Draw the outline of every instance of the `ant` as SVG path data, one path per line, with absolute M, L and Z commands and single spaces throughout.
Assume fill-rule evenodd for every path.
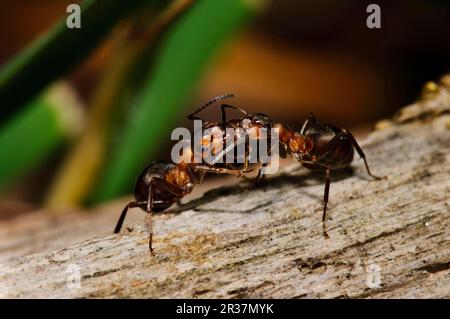
M 229 167 L 233 169 L 238 165 L 243 163 L 242 173 L 245 179 L 245 173 L 251 172 L 253 168 L 249 168 L 250 145 L 249 140 L 253 140 L 266 139 L 268 146 L 268 156 L 270 156 L 271 147 L 270 134 L 266 134 L 274 127 L 271 118 L 265 114 L 261 113 L 249 113 L 241 108 L 227 104 L 221 104 L 221 122 L 208 122 L 203 120 L 196 115 L 216 102 L 235 97 L 235 94 L 225 94 L 213 98 L 207 102 L 188 116 L 188 120 L 200 120 L 204 123 L 202 126 L 203 135 L 202 136 L 202 145 L 204 149 L 210 146 L 224 150 L 218 154 L 216 159 L 227 154 L 229 152 L 233 152 L 233 163 L 226 163 L 224 167 Z M 232 109 L 240 112 L 243 116 L 239 118 L 234 118 L 227 121 L 226 109 Z M 262 168 L 269 164 L 267 162 L 257 163 L 259 166 L 258 174 L 249 188 L 250 188 L 261 178 Z M 244 148 L 244 155 L 237 151 L 238 145 L 245 141 Z M 227 140 L 233 138 L 233 148 L 228 150 Z M 235 134 L 231 136 L 227 133 L 227 129 L 232 129 Z M 213 164 L 204 163 L 208 165 L 217 167 L 222 165 L 213 162 Z
M 328 238 L 325 224 L 330 185 L 331 181 L 331 171 L 341 169 L 349 166 L 354 159 L 354 149 L 363 160 L 368 174 L 375 179 L 379 180 L 386 177 L 379 177 L 371 173 L 366 157 L 363 151 L 352 134 L 346 129 L 339 128 L 333 125 L 317 122 L 315 117 L 311 112 L 299 132 L 297 132 L 280 123 L 274 125 L 271 119 L 266 115 L 261 113 L 251 114 L 240 108 L 226 104 L 221 104 L 222 122 L 206 123 L 203 127 L 203 129 L 220 126 L 222 133 L 225 128 L 242 128 L 252 137 L 261 138 L 263 135 L 259 133 L 259 128 L 264 128 L 269 129 L 274 128 L 278 129 L 280 139 L 281 149 L 280 156 L 285 158 L 288 153 L 304 167 L 310 170 L 325 172 L 325 187 L 323 199 L 323 213 L 322 217 L 323 231 L 324 236 Z M 212 99 L 187 117 L 192 120 L 200 118 L 194 116 L 209 106 L 218 101 L 235 96 L 232 94 L 226 94 Z M 240 111 L 244 116 L 239 119 L 226 120 L 225 108 L 230 108 Z M 249 188 L 255 185 L 263 176 L 261 174 L 262 168 L 269 163 L 261 163 L 257 176 L 251 183 Z M 247 159 L 248 152 L 246 152 L 245 164 L 244 169 L 248 166 Z M 220 143 L 225 147 L 226 142 L 224 138 Z
M 280 156 L 285 158 L 287 153 L 300 163 L 300 165 L 310 170 L 321 171 L 325 173 L 325 187 L 323 199 L 323 212 L 322 217 L 323 233 L 326 238 L 330 238 L 327 233 L 325 224 L 328 200 L 329 195 L 331 171 L 344 168 L 349 167 L 353 160 L 355 150 L 364 161 L 367 173 L 373 178 L 378 180 L 386 177 L 379 177 L 371 173 L 366 157 L 363 151 L 352 134 L 347 130 L 328 124 L 317 122 L 314 115 L 310 113 L 301 130 L 297 132 L 279 123 L 274 125 L 279 131 L 280 144 L 284 147 L 285 153 L 280 152 Z
M 150 230 L 149 239 L 149 251 L 154 256 L 152 242 L 153 238 L 152 219 L 152 213 L 162 211 L 168 208 L 176 202 L 180 202 L 181 198 L 192 192 L 194 185 L 202 182 L 206 173 L 225 174 L 233 174 L 239 176 L 249 172 L 246 164 L 241 170 L 235 168 L 224 167 L 203 162 L 195 164 L 193 160 L 194 152 L 191 148 L 188 153 L 188 157 L 191 157 L 188 163 L 182 160 L 177 164 L 165 161 L 153 162 L 145 168 L 138 177 L 135 187 L 134 192 L 135 201 L 128 203 L 123 210 L 115 228 L 114 233 L 119 233 L 121 229 L 129 208 L 139 207 L 149 214 L 148 217 Z M 222 105 L 222 123 L 206 123 L 202 129 L 212 128 L 213 129 L 219 129 L 223 133 L 228 128 L 240 129 L 257 137 L 259 136 L 259 128 L 270 125 L 266 122 L 268 118 L 261 115 L 248 115 L 244 110 L 228 105 Z M 247 115 L 239 121 L 231 120 L 226 122 L 225 109 L 226 107 L 240 110 Z M 191 120 L 199 119 L 194 115 L 215 102 L 233 96 L 230 94 L 217 97 L 209 101 L 188 117 Z M 216 142 L 214 133 L 213 135 L 203 135 L 203 140 L 204 147 Z M 226 144 L 226 134 L 221 142 L 221 143 Z
M 195 185 L 201 183 L 206 173 L 227 174 L 234 174 L 240 176 L 244 172 L 237 170 L 232 170 L 225 168 L 217 168 L 195 163 L 184 163 L 183 161 L 177 164 L 166 161 L 153 162 L 142 171 L 137 180 L 134 191 L 135 200 L 126 205 L 121 214 L 115 228 L 114 233 L 119 233 L 129 208 L 139 207 L 148 213 L 149 230 L 149 249 L 152 256 L 154 255 L 152 243 L 153 238 L 152 213 L 156 212 L 160 212 L 168 208 L 173 204 L 188 194 L 191 193 Z
M 298 133 L 280 123 L 274 124 L 267 115 L 261 113 L 251 114 L 240 108 L 226 104 L 221 105 L 222 118 L 221 122 L 207 122 L 202 126 L 202 130 L 211 129 L 212 134 L 204 133 L 202 137 L 202 145 L 206 147 L 219 142 L 223 150 L 227 140 L 230 136 L 226 134 L 226 129 L 231 128 L 235 130 L 234 140 L 239 136 L 235 134 L 245 134 L 249 138 L 269 138 L 259 130 L 275 128 L 279 129 L 280 143 L 283 147 L 280 155 L 285 158 L 288 153 L 306 169 L 323 171 L 325 175 L 325 188 L 323 202 L 323 214 L 322 219 L 324 236 L 329 237 L 326 231 L 325 223 L 330 183 L 331 171 L 349 166 L 353 162 L 354 148 L 364 161 L 368 174 L 377 180 L 382 178 L 371 173 L 364 153 L 351 133 L 346 130 L 330 125 L 316 122 L 314 115 L 310 114 Z M 244 167 L 238 170 L 231 164 L 227 164 L 223 167 L 217 164 L 201 163 L 192 162 L 195 150 L 190 150 L 191 162 L 187 163 L 183 161 L 177 164 L 165 161 L 153 162 L 142 171 L 137 180 L 134 191 L 135 200 L 126 205 L 119 218 L 114 233 L 119 233 L 129 208 L 139 207 L 148 213 L 150 230 L 149 239 L 149 249 L 152 256 L 154 255 L 152 244 L 153 235 L 152 222 L 152 213 L 163 211 L 188 194 L 192 192 L 195 185 L 202 182 L 206 173 L 225 174 L 233 174 L 239 177 L 248 173 L 248 143 L 246 143 Z M 201 119 L 195 115 L 214 103 L 235 96 L 231 94 L 226 94 L 213 98 L 187 117 L 191 120 Z M 240 111 L 244 116 L 237 119 L 226 120 L 226 108 Z M 262 163 L 256 177 L 253 182 L 256 183 L 261 177 L 261 169 L 268 164 Z

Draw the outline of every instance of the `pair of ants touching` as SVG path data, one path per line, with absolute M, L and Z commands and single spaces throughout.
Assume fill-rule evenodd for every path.
M 291 156 L 302 166 L 310 170 L 320 171 L 324 173 L 325 183 L 322 220 L 324 237 L 328 237 L 325 226 L 326 213 L 329 194 L 331 171 L 350 166 L 353 159 L 355 150 L 363 160 L 368 174 L 375 179 L 382 179 L 371 173 L 364 153 L 354 137 L 349 131 L 327 124 L 317 122 L 315 116 L 310 114 L 299 131 L 295 131 L 280 123 L 274 124 L 267 115 L 260 113 L 251 114 L 240 108 L 226 104 L 221 104 L 221 111 L 222 117 L 220 122 L 203 122 L 202 131 L 202 144 L 203 148 L 215 143 L 222 143 L 222 149 L 226 149 L 228 136 L 225 131 L 231 128 L 251 138 L 269 138 L 264 134 L 260 134 L 260 129 L 265 129 L 270 132 L 272 128 L 278 129 L 281 157 Z M 213 164 L 203 161 L 195 164 L 193 160 L 174 163 L 165 161 L 151 162 L 138 176 L 134 191 L 135 200 L 127 204 L 123 210 L 117 223 L 114 233 L 119 233 L 129 208 L 139 207 L 149 214 L 149 247 L 150 253 L 154 255 L 152 243 L 153 235 L 151 216 L 153 212 L 163 211 L 192 191 L 195 185 L 201 183 L 207 173 L 222 174 L 231 174 L 242 176 L 251 171 L 246 157 L 243 167 L 239 169 L 233 164 Z M 191 120 L 200 120 L 197 114 L 206 108 L 219 101 L 234 97 L 231 93 L 211 99 L 187 117 Z M 233 109 L 238 111 L 243 115 L 239 118 L 227 119 L 226 109 Z M 255 184 L 261 177 L 261 170 L 267 163 L 258 163 L 259 169 L 257 176 L 251 183 Z M 249 154 L 249 144 L 245 143 L 245 154 Z M 212 136 L 210 131 L 223 133 Z M 192 160 L 195 150 L 191 150 Z M 222 136 L 218 142 L 216 136 Z

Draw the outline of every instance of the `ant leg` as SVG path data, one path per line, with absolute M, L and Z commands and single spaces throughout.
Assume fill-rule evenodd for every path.
M 327 156 L 327 155 L 339 141 L 339 139 L 344 137 L 349 138 L 350 142 L 352 145 L 356 150 L 358 154 L 364 161 L 364 162 L 368 175 L 378 180 L 387 178 L 385 177 L 380 177 L 375 175 L 371 173 L 366 157 L 364 153 L 354 137 L 350 132 L 344 129 L 340 129 L 342 130 L 334 136 L 332 140 L 328 143 L 328 147 L 326 151 L 317 159 L 319 160 Z
M 184 197 L 185 194 L 183 190 L 165 181 L 161 181 L 160 185 L 166 189 L 166 190 L 174 195 L 179 198 Z M 155 201 L 152 202 L 155 203 Z
M 189 176 L 189 177 L 195 184 L 199 184 L 203 182 L 204 176 L 204 174 L 200 174 L 200 176 L 197 176 L 195 173 L 195 164 L 189 164 L 187 167 L 187 172 Z
M 325 186 L 323 202 L 323 213 L 322 220 L 323 230 L 323 234 L 325 238 L 329 238 L 329 235 L 327 234 L 326 225 L 325 220 L 326 222 L 326 214 L 328 199 L 329 195 L 330 181 L 330 171 L 328 168 L 325 172 Z
M 252 170 L 236 170 L 238 169 L 233 170 L 225 168 L 221 168 L 211 167 L 203 165 L 199 165 L 195 167 L 197 168 L 196 169 L 201 171 L 219 174 L 229 174 L 242 176 L 242 175 L 251 171 Z
M 316 163 L 312 161 L 300 161 L 301 165 L 304 163 L 310 164 L 318 166 L 321 170 L 325 171 L 325 186 L 323 200 L 323 211 L 322 220 L 323 234 L 325 238 L 329 238 L 329 236 L 327 232 L 326 223 L 326 216 L 329 193 L 331 179 L 330 177 L 331 173 L 330 169 L 325 166 Z
M 314 115 L 312 114 L 314 113 L 309 113 L 308 117 L 305 121 L 300 131 L 300 134 L 303 135 L 304 135 L 306 128 L 311 124 L 317 123 Z
M 188 119 L 191 120 L 201 120 L 199 117 L 195 116 L 197 114 L 205 109 L 214 103 L 221 100 L 234 97 L 234 94 L 223 94 L 225 95 L 218 96 L 211 99 L 204 104 L 196 110 L 189 115 L 188 114 Z
M 244 155 L 244 165 L 242 171 L 246 172 L 248 168 L 249 164 L 249 152 L 247 149 Z M 250 181 L 250 183 L 247 188 L 247 190 L 249 190 L 254 187 L 255 181 L 255 180 L 251 178 L 246 177 L 248 176 L 243 175 L 244 180 L 246 180 Z M 258 175 L 260 174 L 260 170 L 259 168 Z M 239 175 L 238 177 L 240 177 Z
M 131 202 L 126 205 L 121 214 L 114 230 L 114 233 L 119 233 L 121 229 L 126 216 L 127 212 L 129 208 L 138 207 L 139 207 L 146 203 L 144 202 Z
M 240 111 L 242 113 L 247 116 L 249 114 L 246 111 L 241 108 L 226 104 L 222 104 L 221 106 L 222 118 L 222 124 L 225 129 L 226 125 L 226 113 L 225 109 L 228 108 L 229 108 Z
M 350 139 L 351 142 L 353 146 L 356 150 L 359 155 L 364 161 L 365 166 L 368 174 L 369 175 L 375 179 L 379 180 L 380 179 L 384 179 L 387 177 L 380 177 L 373 174 L 371 172 L 369 168 L 368 163 L 366 159 L 366 157 L 363 151 L 352 134 L 346 130 L 344 129 L 342 129 L 343 134 L 347 135 Z
M 148 190 L 148 197 L 147 202 L 146 211 L 148 214 L 149 235 L 149 249 L 151 256 L 154 256 L 154 253 L 152 245 L 153 235 L 153 224 L 152 220 L 153 202 L 152 185 L 151 181 Z
M 261 160 L 262 163 L 261 164 L 258 171 L 257 176 L 253 179 L 252 183 L 249 188 L 251 188 L 255 186 L 259 181 L 265 177 L 266 176 L 262 174 L 263 169 L 272 162 L 270 158 L 269 162 L 265 161 L 266 160 Z M 270 137 L 269 136 L 270 142 L 270 147 L 268 151 L 268 156 L 271 157 L 272 155 L 272 142 Z M 284 155 L 286 155 L 285 153 Z
M 133 205 L 137 204 L 135 202 L 131 202 L 126 205 L 121 214 L 114 230 L 114 232 L 115 234 L 120 232 L 121 229 L 127 213 L 128 209 L 132 207 L 136 207 Z
M 247 171 L 249 164 L 249 154 L 248 149 L 245 153 L 244 158 L 244 166 L 242 170 L 242 171 L 246 172 L 244 171 Z
M 268 163 L 262 163 L 258 171 L 257 176 L 253 179 L 252 179 L 250 184 L 248 188 L 248 189 L 252 189 L 253 188 L 263 179 L 264 179 L 265 175 L 262 175 L 262 170 L 266 165 L 267 167 Z

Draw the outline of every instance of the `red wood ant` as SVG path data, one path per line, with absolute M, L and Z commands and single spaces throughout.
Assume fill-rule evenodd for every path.
M 329 124 L 321 123 L 317 122 L 315 117 L 311 112 L 299 132 L 297 132 L 280 123 L 274 124 L 268 116 L 262 113 L 251 114 L 241 108 L 225 104 L 221 104 L 222 119 L 221 123 L 216 122 L 206 123 L 202 129 L 217 127 L 222 131 L 228 127 L 237 129 L 241 128 L 252 137 L 266 136 L 257 131 L 260 128 L 265 128 L 269 130 L 276 127 L 279 131 L 280 143 L 283 147 L 284 152 L 280 152 L 282 158 L 286 157 L 285 151 L 299 162 L 304 167 L 311 170 L 325 171 L 325 181 L 324 204 L 323 219 L 325 221 L 330 183 L 330 171 L 340 169 L 349 166 L 353 160 L 354 152 L 354 148 L 364 161 L 366 169 L 369 175 L 376 179 L 383 179 L 372 174 L 369 168 L 366 157 L 363 151 L 352 134 L 348 131 Z M 221 100 L 234 97 L 234 94 L 226 94 L 212 99 L 187 117 L 192 120 L 199 119 L 195 115 L 214 103 Z M 226 120 L 226 108 L 234 109 L 239 111 L 244 115 L 242 118 Z M 261 166 L 258 172 L 255 182 L 261 178 L 261 168 L 269 163 L 260 163 Z M 225 138 L 221 143 L 225 146 Z
M 247 166 L 240 170 L 233 167 L 219 167 L 219 165 L 212 165 L 204 162 L 195 164 L 193 160 L 194 152 L 191 148 L 190 155 L 190 163 L 182 162 L 176 164 L 168 162 L 153 162 L 144 169 L 139 176 L 136 183 L 134 193 L 135 200 L 126 205 L 121 214 L 115 228 L 114 233 L 119 233 L 129 208 L 139 207 L 149 214 L 149 224 L 150 228 L 149 241 L 149 249 L 153 256 L 152 237 L 153 239 L 152 220 L 152 213 L 163 211 L 188 194 L 193 190 L 194 185 L 202 182 L 206 173 L 227 174 L 232 174 L 240 176 L 248 172 Z M 222 105 L 222 123 L 206 123 L 202 129 L 213 128 L 217 128 L 224 132 L 226 127 L 239 128 L 247 132 L 258 135 L 258 128 L 266 125 L 265 118 L 259 118 L 257 115 L 244 117 L 239 121 L 226 121 L 225 112 L 225 108 L 239 109 L 235 107 L 227 105 Z M 187 117 L 191 120 L 198 119 L 194 115 L 215 102 L 233 96 L 231 95 L 224 95 L 216 98 L 209 101 L 192 114 Z M 210 135 L 203 135 L 203 141 L 206 146 L 211 143 L 215 143 L 214 136 Z M 226 137 L 219 143 L 226 144 Z M 246 112 L 239 108 L 242 112 Z
M 255 137 L 264 136 L 257 131 L 251 131 L 256 129 L 263 128 L 270 129 L 274 127 L 279 129 L 280 143 L 283 147 L 280 153 L 282 157 L 286 157 L 286 153 L 290 155 L 304 167 L 311 170 L 322 171 L 325 173 L 325 187 L 323 199 L 323 212 L 322 219 L 324 236 L 328 237 L 325 223 L 331 178 L 330 180 L 331 171 L 347 167 L 352 163 L 355 149 L 364 162 L 368 174 L 375 179 L 383 179 L 371 173 L 366 157 L 363 151 L 352 134 L 348 131 L 329 124 L 321 123 L 317 122 L 315 116 L 311 113 L 303 125 L 300 131 L 296 132 L 280 123 L 273 125 L 272 120 L 266 115 L 261 113 L 251 114 L 240 108 L 226 104 L 221 104 L 222 122 L 205 123 L 203 129 L 220 126 L 219 130 L 223 130 L 229 127 L 234 128 L 242 128 L 251 136 Z M 194 116 L 215 102 L 228 98 L 234 97 L 233 93 L 215 97 L 187 117 L 192 120 L 200 119 Z M 240 111 L 244 116 L 239 119 L 226 120 L 225 108 L 230 108 Z M 261 177 L 262 168 L 269 163 L 260 163 L 260 167 L 256 178 L 252 181 L 251 186 L 255 185 Z M 225 148 L 225 139 L 218 142 L 223 144 L 223 148 Z M 244 169 L 246 169 L 248 164 L 246 159 Z
M 380 179 L 385 178 L 376 176 L 370 171 L 366 157 L 363 151 L 352 134 L 348 131 L 329 124 L 318 123 L 312 112 L 303 125 L 299 133 L 279 123 L 274 126 L 279 129 L 280 144 L 284 146 L 284 150 L 296 160 L 304 167 L 311 170 L 321 171 L 325 173 L 325 187 L 323 199 L 323 213 L 322 217 L 323 233 L 325 237 L 329 237 L 326 231 L 325 221 L 330 187 L 330 179 L 331 171 L 350 166 L 354 156 L 354 149 L 364 161 L 365 166 L 368 174 L 375 179 Z
M 327 124 L 318 123 L 311 113 L 298 133 L 282 124 L 273 124 L 270 118 L 266 115 L 261 113 L 251 114 L 240 108 L 226 104 L 221 105 L 222 118 L 221 122 L 207 122 L 202 126 L 202 130 L 210 129 L 221 133 L 216 136 L 212 134 L 203 134 L 202 143 L 205 147 L 211 144 L 218 143 L 225 149 L 227 139 L 232 137 L 226 134 L 226 128 L 233 128 L 237 134 L 245 134 L 250 138 L 267 138 L 267 135 L 261 134 L 261 128 L 270 129 L 274 127 L 279 129 L 280 142 L 285 153 L 289 154 L 307 169 L 323 171 L 325 175 L 325 188 L 323 202 L 323 214 L 322 219 L 324 236 L 328 237 L 325 225 L 326 214 L 330 184 L 330 171 L 349 166 L 353 160 L 354 150 L 363 158 L 368 174 L 376 179 L 381 179 L 371 173 L 365 156 L 362 150 L 351 133 L 346 130 Z M 137 180 L 134 192 L 135 200 L 125 206 L 115 228 L 114 233 L 119 233 L 129 208 L 138 207 L 148 213 L 150 226 L 149 245 L 150 252 L 153 256 L 152 239 L 153 235 L 152 224 L 152 213 L 163 211 L 188 194 L 193 190 L 194 185 L 202 182 L 206 173 L 244 175 L 249 172 L 247 156 L 249 151 L 246 147 L 244 166 L 241 170 L 234 167 L 235 163 L 220 164 L 196 163 L 192 161 L 188 163 L 182 162 L 176 164 L 168 162 L 154 162 L 145 168 L 139 176 Z M 214 103 L 235 96 L 229 93 L 212 99 L 188 116 L 190 120 L 200 119 L 195 115 Z M 242 118 L 226 120 L 226 108 L 238 110 L 243 114 Z M 261 178 L 261 169 L 268 163 L 261 163 L 255 182 Z M 193 160 L 195 150 L 191 150 L 191 155 Z M 281 152 L 282 157 L 287 156 Z M 232 138 L 237 139 L 236 134 Z
M 250 171 L 249 167 L 250 165 L 249 161 L 250 147 L 249 139 L 269 139 L 267 134 L 273 126 L 271 119 L 266 115 L 262 113 L 251 114 L 241 108 L 227 104 L 221 104 L 221 113 L 222 115 L 221 122 L 208 122 L 203 120 L 196 115 L 211 105 L 222 100 L 234 97 L 233 93 L 214 97 L 188 116 L 189 120 L 202 120 L 203 123 L 202 128 L 203 133 L 202 140 L 202 144 L 204 148 L 211 146 L 216 147 L 222 151 L 217 154 L 217 158 L 226 156 L 229 152 L 233 152 L 233 163 L 228 162 L 223 166 L 234 168 L 240 164 L 244 164 L 242 169 L 245 173 Z M 226 108 L 236 110 L 244 115 L 239 118 L 234 118 L 227 121 Z M 240 154 L 237 150 L 238 146 L 241 142 L 245 142 L 244 147 L 244 154 Z M 233 139 L 233 149 L 227 149 L 227 143 L 228 139 Z M 214 164 L 203 163 L 207 165 L 218 166 L 222 166 L 222 163 Z M 233 135 L 227 134 L 227 129 L 232 129 Z
M 201 183 L 206 173 L 227 174 L 234 174 L 240 176 L 244 172 L 237 170 L 232 170 L 225 168 L 217 168 L 195 163 L 186 163 L 182 162 L 178 164 L 163 161 L 154 162 L 149 165 L 142 171 L 137 180 L 134 191 L 135 200 L 126 205 L 121 214 L 115 228 L 114 233 L 119 233 L 129 208 L 139 207 L 149 214 L 148 217 L 150 230 L 149 235 L 149 250 L 153 256 L 153 250 L 152 241 L 153 237 L 152 220 L 152 213 L 163 211 L 182 198 L 191 192 L 196 184 Z
M 202 120 L 204 123 L 202 127 L 204 133 L 208 128 L 217 135 L 203 134 L 202 143 L 205 148 L 210 144 L 214 144 L 224 151 L 216 156 L 226 156 L 229 152 L 233 152 L 233 163 L 219 164 L 214 164 L 214 166 L 222 166 L 234 169 L 238 166 L 244 174 L 252 171 L 254 165 L 258 165 L 259 169 L 256 177 L 251 183 L 249 188 L 255 185 L 258 180 L 262 177 L 262 168 L 270 164 L 266 161 L 261 161 L 261 158 L 257 158 L 256 161 L 250 160 L 252 163 L 248 162 L 251 150 L 251 145 L 250 140 L 266 139 L 267 152 L 267 156 L 270 156 L 272 146 L 270 131 L 274 126 L 270 117 L 262 113 L 249 113 L 241 108 L 227 104 L 221 104 L 221 122 L 208 122 L 203 120 L 196 115 L 216 102 L 234 97 L 234 94 L 225 94 L 211 99 L 187 117 L 191 120 Z M 239 118 L 234 118 L 227 121 L 226 109 L 232 109 L 240 112 L 243 116 Z M 227 140 L 234 137 L 234 148 L 230 150 L 227 147 Z M 242 155 L 238 150 L 240 142 L 245 141 L 245 149 Z M 234 136 L 229 136 L 226 129 L 233 129 Z M 243 140 L 241 137 L 247 137 Z

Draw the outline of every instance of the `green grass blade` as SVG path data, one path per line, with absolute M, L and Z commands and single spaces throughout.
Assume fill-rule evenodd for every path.
M 80 62 L 95 48 L 98 43 L 118 21 L 146 3 L 158 6 L 169 1 L 157 0 L 135 0 L 131 1 L 117 0 L 85 0 L 81 6 L 81 29 L 67 29 L 66 24 L 66 16 L 49 31 L 39 38 L 26 49 L 3 67 L 0 72 L 0 100 L 2 104 L 0 111 L 0 118 L 5 118 L 13 113 L 26 102 L 48 84 L 68 71 L 70 67 Z
M 170 143 L 167 139 L 161 140 L 162 136 L 172 129 L 173 123 L 185 113 L 183 104 L 199 80 L 203 70 L 219 45 L 250 17 L 254 9 L 253 5 L 256 1 L 234 0 L 202 0 L 197 3 L 174 27 L 167 35 L 163 42 L 151 73 L 134 108 L 129 112 L 133 115 L 126 124 L 120 135 L 120 141 L 113 149 L 109 158 L 105 173 L 97 188 L 97 192 L 93 197 L 94 202 L 103 201 L 126 193 L 130 193 L 136 176 L 160 145 Z
M 0 148 L 1 152 L 0 161 L 0 190 L 12 184 L 26 173 L 35 168 L 53 151 L 64 143 L 81 125 L 81 108 L 74 99 L 70 98 L 71 91 L 61 84 L 53 86 L 42 95 L 37 98 L 27 106 L 27 108 L 20 112 L 5 125 L 0 128 Z

